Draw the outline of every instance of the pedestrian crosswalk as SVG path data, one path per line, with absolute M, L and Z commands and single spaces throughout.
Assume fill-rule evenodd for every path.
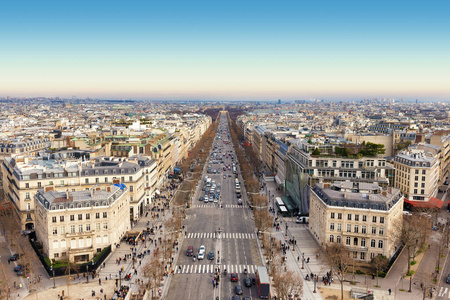
M 220 204 L 211 202 L 212 203 L 204 204 L 197 204 L 191 206 L 194 208 L 206 208 L 219 207 L 219 205 Z M 235 204 L 237 205 L 226 204 L 225 207 L 226 208 L 241 208 L 244 206 Z
M 443 297 L 445 298 L 446 295 L 449 299 L 450 297 L 450 293 L 447 287 L 443 288 L 445 287 L 440 287 L 440 288 L 439 292 L 438 297 Z
M 248 274 L 254 274 L 257 268 L 257 265 L 226 265 L 204 264 L 193 264 L 189 265 L 176 265 L 173 273 L 180 274 L 206 273 L 215 273 L 219 271 L 222 275 L 225 268 L 228 274 L 231 273 L 244 273 L 244 270 L 247 269 Z
M 219 237 L 223 239 L 255 239 L 256 235 L 253 233 L 219 233 L 211 232 L 209 233 L 189 233 L 187 234 L 187 238 L 219 238 Z

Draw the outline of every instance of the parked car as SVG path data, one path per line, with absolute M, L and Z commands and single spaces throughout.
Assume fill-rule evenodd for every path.
M 447 277 L 446 282 L 448 284 L 450 284 L 450 273 Z
M 14 254 L 10 257 L 10 261 L 15 261 L 19 259 L 19 254 Z
M 202 196 L 200 196 L 199 201 L 204 201 L 204 197 Z
M 204 258 L 205 253 L 204 252 L 200 252 L 198 255 L 198 260 L 203 260 Z
M 14 270 L 16 272 L 23 270 L 22 269 L 22 265 L 19 265 L 15 267 Z

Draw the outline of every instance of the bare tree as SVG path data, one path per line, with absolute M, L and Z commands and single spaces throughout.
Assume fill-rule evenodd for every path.
M 303 286 L 303 281 L 299 274 L 290 271 L 276 273 L 273 277 L 274 287 L 279 298 L 282 299 L 300 299 L 300 295 L 302 294 Z
M 382 270 L 387 267 L 387 266 L 389 262 L 388 258 L 382 255 L 376 255 L 371 261 L 371 265 L 375 272 L 376 276 L 376 284 L 378 287 L 378 281 L 379 271 Z
M 343 286 L 345 278 L 345 274 L 353 263 L 353 259 L 350 256 L 351 252 L 349 251 L 347 247 L 342 244 L 330 243 L 325 245 L 324 249 L 325 257 L 332 270 L 335 269 L 338 271 L 333 273 L 338 279 L 340 283 L 341 287 L 341 300 L 345 299 L 344 298 L 343 290 Z
M 151 291 L 152 297 L 153 298 L 154 293 L 157 288 L 158 288 L 159 284 L 159 283 L 162 279 L 163 271 L 162 273 L 163 268 L 160 259 L 159 255 L 155 256 L 152 256 L 149 260 L 143 267 L 142 273 L 147 280 L 147 288 Z
M 432 274 L 424 274 L 424 276 L 422 276 L 419 282 L 419 287 L 422 293 L 422 299 L 424 300 L 429 296 L 431 299 L 432 297 L 432 291 L 435 286 L 435 283 L 430 279 L 433 277 Z
M 410 274 L 411 258 L 415 256 L 418 249 L 422 249 L 426 244 L 428 240 L 429 232 L 431 228 L 430 220 L 426 217 L 420 214 L 414 214 L 411 216 L 404 216 L 403 225 L 400 232 L 400 242 L 407 248 L 408 256 L 408 267 L 407 274 Z

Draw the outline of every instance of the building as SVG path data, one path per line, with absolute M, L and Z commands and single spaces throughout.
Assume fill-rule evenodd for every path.
M 313 236 L 322 247 L 329 243 L 343 243 L 353 254 L 354 259 L 367 262 L 377 255 L 383 255 L 390 259 L 399 245 L 399 240 L 395 233 L 400 231 L 403 219 L 403 197 L 399 189 L 391 188 L 383 189 L 376 183 L 370 183 L 346 181 L 336 181 L 332 183 L 316 183 L 310 192 L 311 204 L 309 218 L 309 230 Z
M 439 160 L 437 156 L 423 150 L 411 148 L 396 155 L 394 160 L 395 176 L 395 181 L 394 186 L 402 192 L 407 200 L 411 201 L 428 201 L 437 194 L 438 189 L 439 171 Z
M 35 210 L 33 197 L 39 189 L 52 185 L 56 191 L 81 191 L 95 187 L 105 187 L 113 183 L 123 183 L 127 185 L 130 204 L 130 218 L 136 220 L 143 214 L 146 203 L 146 177 L 138 161 L 124 158 L 102 157 L 86 161 L 71 157 L 70 153 L 65 157 L 55 154 L 50 155 L 46 157 L 34 158 L 27 157 L 5 158 L 2 167 L 3 184 L 5 196 L 13 205 L 22 225 L 22 230 L 31 230 L 35 228 Z
M 114 251 L 115 244 L 119 244 L 122 237 L 131 227 L 129 215 L 130 209 L 130 204 L 128 196 L 128 187 L 111 185 L 105 189 L 93 188 L 84 191 L 66 192 L 56 192 L 53 186 L 49 186 L 44 189 L 39 189 L 35 195 L 36 221 L 35 229 L 37 241 L 42 244 L 44 253 L 48 258 L 58 260 L 68 260 L 74 262 L 86 262 L 92 260 L 97 253 L 110 245 Z
M 285 186 L 287 194 L 292 201 L 302 214 L 307 214 L 309 210 L 309 190 L 308 186 L 314 186 L 316 182 L 322 181 L 327 182 L 332 182 L 338 180 L 348 180 L 360 182 L 373 183 L 375 182 L 384 187 L 393 185 L 393 180 L 394 168 L 386 162 L 386 158 L 374 157 L 359 157 L 351 158 L 334 155 L 334 146 L 330 144 L 320 145 L 320 155 L 311 155 L 315 148 L 315 146 L 308 143 L 303 142 L 290 148 L 285 158 L 286 170 L 286 177 Z

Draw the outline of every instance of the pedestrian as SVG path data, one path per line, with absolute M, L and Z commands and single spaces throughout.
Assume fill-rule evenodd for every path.
M 298 262 L 300 258 L 299 259 L 299 255 L 297 258 Z
M 388 289 L 389 295 L 391 295 L 391 289 L 390 288 Z
M 101 285 L 101 279 L 99 277 L 99 285 Z

